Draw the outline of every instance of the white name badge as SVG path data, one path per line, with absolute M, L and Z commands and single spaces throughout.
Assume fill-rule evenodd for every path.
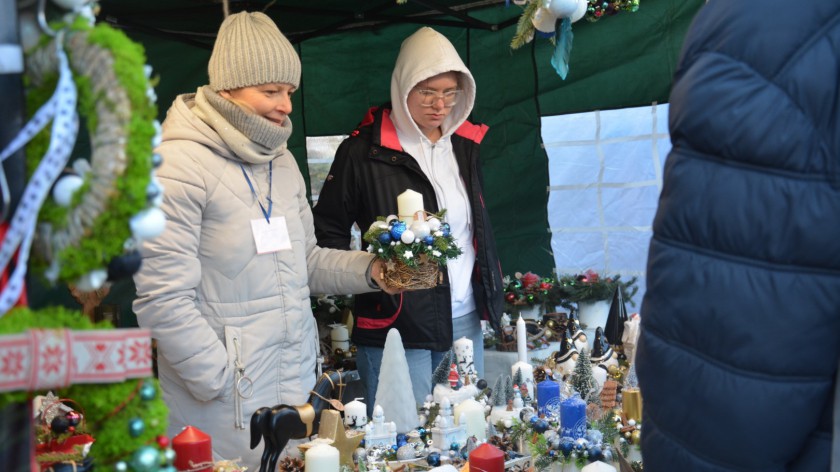
M 292 248 L 285 218 L 284 216 L 271 216 L 270 223 L 264 218 L 254 219 L 250 221 L 258 255 L 276 252 L 282 250 L 288 250 Z

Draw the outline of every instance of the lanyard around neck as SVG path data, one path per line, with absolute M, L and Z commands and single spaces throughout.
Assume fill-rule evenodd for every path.
M 247 174 L 244 166 L 240 162 L 240 167 L 247 182 L 254 196 L 255 197 L 268 224 L 270 224 L 270 219 L 273 203 L 271 196 L 272 191 L 273 171 L 272 165 L 274 161 L 269 161 L 269 186 L 267 198 L 268 204 L 268 209 L 265 208 L 260 200 L 255 188 Z

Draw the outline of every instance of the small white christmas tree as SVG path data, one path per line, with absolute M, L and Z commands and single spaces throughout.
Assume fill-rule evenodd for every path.
M 581 398 L 585 401 L 590 402 L 594 395 L 598 394 L 598 386 L 593 374 L 588 349 L 580 352 L 577 364 L 573 372 L 571 383 L 575 390 L 579 393 Z
M 400 334 L 396 329 L 391 329 L 387 334 L 380 371 L 375 403 L 382 406 L 387 421 L 395 422 L 397 432 L 404 433 L 410 431 L 418 426 L 417 410 L 408 366 Z

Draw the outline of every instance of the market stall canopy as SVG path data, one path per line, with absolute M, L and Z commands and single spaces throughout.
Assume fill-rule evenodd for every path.
M 364 28 L 376 28 L 398 23 L 446 27 L 462 27 L 493 31 L 502 29 L 515 23 L 521 11 L 518 7 L 510 9 L 508 17 L 495 21 L 485 21 L 472 14 L 475 10 L 506 4 L 505 0 L 458 1 L 454 0 L 427 0 L 399 3 L 395 0 L 359 1 L 337 0 L 236 1 L 229 3 L 230 12 L 246 11 L 262 11 L 272 17 L 292 43 L 297 43 L 308 39 L 338 32 Z M 224 6 L 221 1 L 195 0 L 100 0 L 99 19 L 121 28 L 162 36 L 200 46 L 211 47 L 218 27 L 223 19 Z

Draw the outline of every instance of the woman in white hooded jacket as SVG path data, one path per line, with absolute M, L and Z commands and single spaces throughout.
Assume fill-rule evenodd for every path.
M 150 328 L 157 342 L 159 378 L 169 412 L 169 434 L 173 436 L 189 424 L 211 435 L 215 460 L 239 458 L 251 470 L 259 470 L 261 450 L 249 450 L 249 418 L 258 407 L 304 403 L 316 379 L 317 331 L 309 299 L 310 293 L 355 293 L 377 290 L 369 275 L 380 270 L 370 254 L 317 248 L 304 181 L 286 143 L 292 130 L 290 97 L 300 82 L 300 62 L 295 50 L 270 18 L 261 13 L 244 12 L 229 16 L 220 27 L 208 68 L 210 82 L 195 93 L 177 96 L 162 126 L 162 143 L 157 150 L 164 160 L 156 175 L 164 187 L 163 209 L 168 220 L 165 232 L 142 246 L 143 266 L 135 276 L 137 295 L 134 307 L 140 326 Z
M 405 292 L 397 296 L 385 294 L 368 294 L 357 296 L 354 303 L 354 326 L 352 338 L 357 347 L 357 367 L 368 390 L 368 408 L 373 409 L 384 342 L 390 328 L 399 329 L 406 352 L 415 399 L 420 404 L 432 390 L 432 372 L 455 339 L 466 337 L 473 341 L 474 365 L 463 366 L 483 376 L 483 338 L 480 320 L 487 319 L 497 330 L 503 307 L 501 271 L 492 230 L 482 194 L 482 178 L 479 147 L 488 127 L 466 121 L 474 105 L 476 89 L 474 78 L 449 40 L 431 28 L 423 27 L 403 41 L 391 78 L 391 105 L 372 108 L 355 131 L 340 146 L 314 210 L 316 231 L 319 244 L 325 247 L 348 248 L 353 222 L 365 231 L 377 217 L 397 213 L 396 196 L 409 189 L 422 193 L 424 210 L 435 212 L 443 208 L 453 236 L 464 254 L 447 263 L 445 281 L 432 289 Z

